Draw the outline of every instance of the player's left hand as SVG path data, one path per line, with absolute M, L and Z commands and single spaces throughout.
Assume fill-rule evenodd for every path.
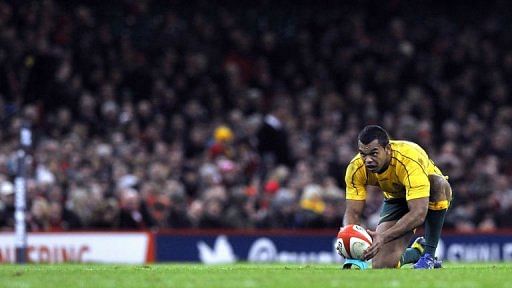
M 366 260 L 372 259 L 380 250 L 383 244 L 383 240 L 380 236 L 380 234 L 375 231 L 367 230 L 367 231 L 372 238 L 372 245 L 367 249 L 363 255 L 363 259 Z

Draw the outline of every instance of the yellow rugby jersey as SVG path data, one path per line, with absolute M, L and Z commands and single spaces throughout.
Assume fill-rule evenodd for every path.
M 427 175 L 439 175 L 444 177 L 439 169 L 428 156 L 426 152 L 418 145 L 412 142 L 404 141 L 391 140 L 391 160 L 387 170 L 380 174 L 371 172 L 366 169 L 363 158 L 359 154 L 354 157 L 347 168 L 345 177 L 346 187 L 346 199 L 355 200 L 366 200 L 366 185 L 379 186 L 383 192 L 386 199 L 401 198 L 408 200 L 430 196 L 430 183 Z

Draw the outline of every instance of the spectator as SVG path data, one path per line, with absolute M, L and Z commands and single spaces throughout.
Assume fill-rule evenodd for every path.
M 135 189 L 129 188 L 125 188 L 120 191 L 120 205 L 119 228 L 122 229 L 143 229 L 148 227 L 148 220 L 142 212 L 141 207 L 140 197 Z
M 31 205 L 31 209 L 27 220 L 28 224 L 28 229 L 31 231 L 48 231 L 51 225 L 50 222 L 50 207 L 48 201 L 42 197 L 34 199 L 34 204 Z
M 225 204 L 220 198 L 212 197 L 204 202 L 204 212 L 202 216 L 199 221 L 198 226 L 200 228 L 229 228 L 228 226 L 229 224 L 223 216 L 223 212 Z
M 93 4 L 77 0 L 68 5 L 61 1 L 49 0 L 38 6 L 28 2 L 3 1 L 0 8 L 0 41 L 0 167 L 1 181 L 15 178 L 19 128 L 23 120 L 31 122 L 34 133 L 34 146 L 28 172 L 27 193 L 32 229 L 120 228 L 129 229 L 200 227 L 255 227 L 294 228 L 335 226 L 342 201 L 345 168 L 355 154 L 353 140 L 362 126 L 379 122 L 396 138 L 411 139 L 423 145 L 450 180 L 456 199 L 446 218 L 446 227 L 466 231 L 512 227 L 507 217 L 512 209 L 509 199 L 510 181 L 499 180 L 511 177 L 511 96 L 512 56 L 508 29 L 511 21 L 502 2 L 481 4 L 478 18 L 466 7 L 450 3 L 416 3 L 413 12 L 405 1 L 383 1 L 376 18 L 374 5 L 369 2 L 306 4 L 284 13 L 278 2 L 248 4 L 242 10 L 230 4 L 221 7 L 216 3 L 189 3 L 193 18 L 179 5 L 148 2 L 145 9 L 132 9 L 133 1 L 120 1 L 115 8 L 123 13 L 115 17 L 103 12 L 113 8 L 107 1 Z M 13 189 L 0 187 L 0 227 L 13 229 Z M 369 227 L 375 226 L 378 199 L 369 198 L 364 219 Z M 47 215 L 49 209 L 76 216 L 81 224 L 61 224 L 74 216 Z M 310 198 L 310 187 L 322 187 L 320 195 Z
M 80 220 L 76 214 L 62 206 L 61 202 L 50 202 L 49 207 L 49 226 L 50 224 L 49 230 L 54 231 L 59 231 L 74 230 L 81 229 L 82 225 Z
M 14 203 L 14 198 L 15 198 L 13 185 L 9 181 L 5 180 L 0 183 L 0 202 L 1 206 L 0 211 L 0 230 L 8 230 L 13 229 L 15 224 L 14 215 L 15 208 Z

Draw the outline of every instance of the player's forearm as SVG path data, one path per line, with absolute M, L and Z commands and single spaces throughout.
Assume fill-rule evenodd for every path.
M 365 203 L 365 201 L 357 200 L 353 200 L 347 199 L 346 204 L 346 208 L 343 220 L 343 224 L 344 226 L 352 224 L 361 224 L 360 222 Z
M 354 224 L 360 224 L 360 214 L 354 213 L 353 211 L 349 211 L 347 210 L 344 215 L 343 222 L 343 226 Z
M 425 220 L 428 210 L 428 205 L 429 197 L 423 197 L 421 198 L 413 199 L 407 201 L 409 212 L 399 219 L 394 226 L 393 226 L 388 230 L 382 233 L 381 237 L 384 243 L 389 242 L 402 236 L 411 231 L 422 224 Z
M 402 236 L 411 231 L 422 224 L 425 220 L 425 216 L 420 212 L 416 212 L 410 211 L 402 217 L 399 221 L 397 221 L 395 225 L 388 230 L 382 233 L 382 238 L 384 243 L 386 243 L 396 239 Z

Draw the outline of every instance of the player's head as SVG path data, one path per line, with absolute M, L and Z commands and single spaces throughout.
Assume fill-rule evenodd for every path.
M 390 138 L 386 130 L 381 127 L 377 125 L 366 125 L 361 131 L 358 136 L 358 140 L 363 144 L 367 145 L 372 142 L 372 141 L 377 140 L 379 145 L 380 144 L 382 147 L 386 147 L 389 143 Z
M 372 172 L 377 173 L 385 171 L 386 170 L 391 158 L 391 151 L 389 135 L 386 130 L 379 126 L 375 125 L 368 125 L 358 134 L 358 150 L 364 162 L 367 169 Z

